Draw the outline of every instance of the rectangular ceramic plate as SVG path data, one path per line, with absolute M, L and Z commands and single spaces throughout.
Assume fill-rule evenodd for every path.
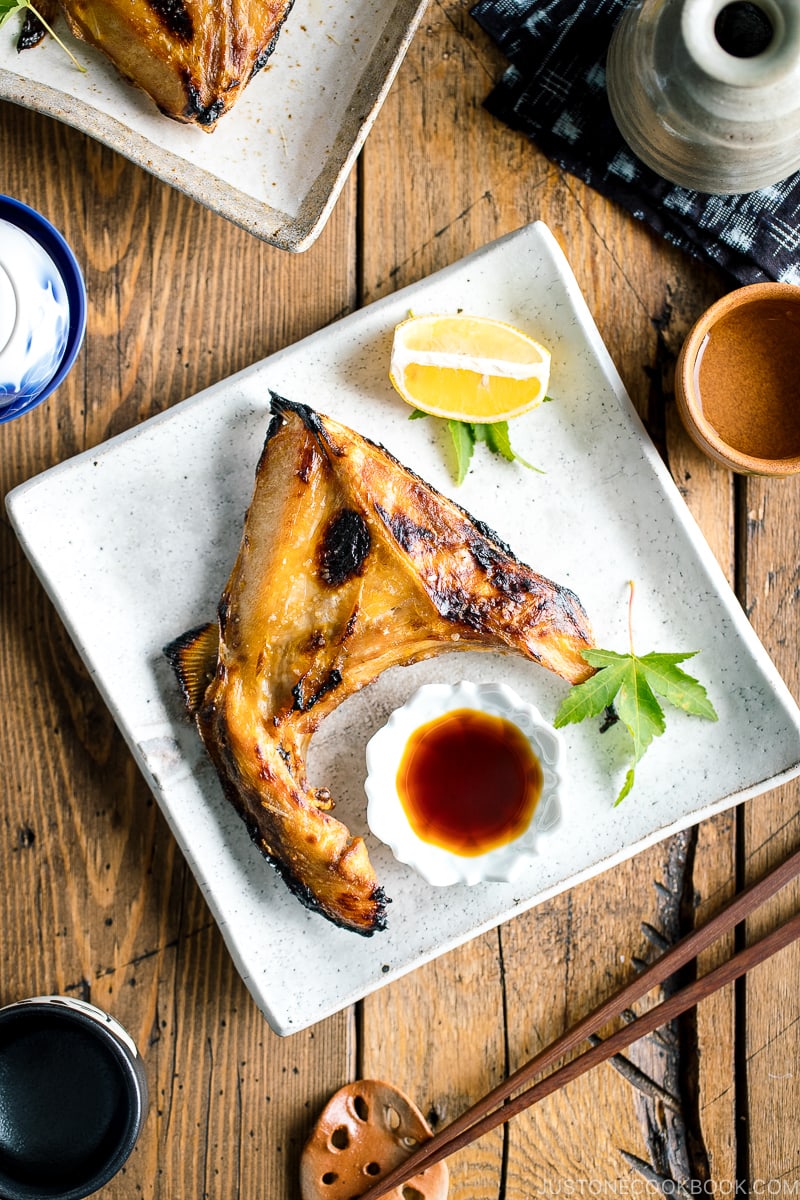
M 800 713 L 756 637 L 634 412 L 566 262 L 547 227 L 534 223 L 421 282 L 356 313 L 106 443 L 25 483 L 7 497 L 13 526 L 141 766 L 207 898 L 245 982 L 276 1032 L 288 1034 L 327 1016 L 433 957 L 686 826 L 777 784 L 800 771 Z M 577 591 L 590 616 L 599 646 L 627 650 L 628 580 L 636 581 L 635 628 L 637 650 L 700 651 L 690 667 L 706 686 L 720 718 L 717 724 L 669 710 L 666 734 L 655 740 L 639 766 L 634 791 L 619 808 L 612 807 L 626 768 L 628 747 L 619 726 L 602 736 L 593 721 L 565 729 L 568 780 L 561 825 L 542 842 L 541 854 L 516 883 L 436 889 L 399 864 L 367 831 L 363 788 L 366 742 L 391 711 L 424 681 L 503 679 L 552 719 L 568 685 L 526 660 L 467 651 L 387 673 L 331 714 L 314 737 L 311 782 L 330 785 L 341 819 L 365 840 L 391 903 L 387 930 L 368 939 L 338 929 L 300 905 L 251 843 L 243 825 L 226 802 L 194 729 L 187 721 L 161 647 L 212 616 L 236 553 L 268 420 L 269 388 L 330 414 L 377 441 L 496 530 L 533 568 Z M 465 309 L 511 321 L 552 348 L 551 401 L 513 422 L 516 451 L 546 471 L 541 475 L 492 456 L 480 445 L 463 486 L 454 486 L 446 436 L 434 420 L 413 420 L 386 378 L 393 328 L 412 309 L 417 313 Z
M 101 53 L 72 38 L 61 19 L 56 26 L 87 70 L 82 74 L 49 36 L 39 47 L 17 53 L 18 19 L 7 22 L 0 31 L 0 97 L 48 114 L 89 134 L 223 216 L 282 249 L 304 251 L 320 233 L 387 92 L 425 8 L 428 0 L 350 0 L 346 5 L 325 0 L 296 0 L 268 64 L 250 83 L 241 98 L 211 134 L 162 116 L 143 92 L 126 83 Z

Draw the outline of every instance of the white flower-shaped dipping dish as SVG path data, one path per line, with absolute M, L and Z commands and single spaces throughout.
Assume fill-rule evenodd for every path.
M 372 737 L 366 747 L 367 776 L 365 786 L 368 800 L 367 821 L 372 833 L 389 847 L 397 860 L 413 868 L 430 884 L 438 886 L 514 881 L 536 855 L 540 837 L 553 831 L 561 820 L 561 806 L 563 743 L 555 729 L 544 720 L 539 711 L 504 684 L 462 682 L 456 685 L 432 684 L 421 687 Z M 538 777 L 538 800 L 521 828 L 518 821 L 511 838 L 482 851 L 466 845 L 455 849 L 438 844 L 445 839 L 428 840 L 428 829 L 417 833 L 401 797 L 400 768 L 412 737 L 420 737 L 419 731 L 446 727 L 440 718 L 465 711 L 467 721 L 481 722 L 481 713 L 516 727 Z M 434 772 L 425 775 L 425 790 L 435 795 L 438 786 L 444 795 L 447 785 L 434 782 Z M 486 794 L 488 809 L 497 804 L 497 796 Z M 464 741 L 464 751 L 475 749 L 469 738 Z M 494 720 L 487 727 L 506 728 Z M 451 804 L 457 812 L 457 799 L 452 796 Z

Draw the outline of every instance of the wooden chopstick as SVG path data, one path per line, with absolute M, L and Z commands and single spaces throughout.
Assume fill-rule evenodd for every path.
M 372 1200 L 460 1149 L 564 1086 L 596 1065 L 624 1049 L 632 1043 L 670 1021 L 800 937 L 800 912 L 771 933 L 737 954 L 703 977 L 694 981 L 635 1020 L 617 1031 L 499 1108 L 488 1113 L 455 1137 L 450 1137 L 434 1145 L 436 1138 L 424 1145 L 429 1151 L 421 1165 L 414 1165 L 410 1158 L 361 1196 L 361 1200 Z
M 376 1200 L 412 1177 L 475 1140 L 627 1046 L 670 1021 L 800 936 L 800 914 L 702 977 L 687 986 L 513 1099 L 512 1094 L 528 1083 L 664 980 L 752 913 L 800 873 L 800 849 L 762 879 L 743 890 L 704 925 L 689 933 L 634 979 L 588 1014 L 537 1056 L 530 1060 L 363 1193 L 360 1200 Z

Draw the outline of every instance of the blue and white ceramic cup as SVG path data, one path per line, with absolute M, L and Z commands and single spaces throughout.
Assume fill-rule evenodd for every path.
M 11 197 L 0 195 L 0 424 L 41 404 L 61 383 L 73 364 L 83 342 L 86 320 L 86 297 L 84 281 L 74 254 L 60 233 L 39 213 Z
M 63 996 L 45 996 L 23 1000 L 0 1008 L 0 1199 L 5 1200 L 81 1200 L 99 1190 L 121 1169 L 133 1150 L 147 1112 L 147 1087 L 143 1063 L 129 1034 L 113 1017 L 91 1004 Z

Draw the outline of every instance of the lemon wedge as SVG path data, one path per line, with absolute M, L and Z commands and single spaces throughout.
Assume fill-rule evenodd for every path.
M 490 318 L 458 314 L 411 316 L 395 327 L 389 375 L 391 383 L 407 403 L 430 415 L 478 424 L 500 422 L 517 416 L 535 407 L 545 399 L 549 379 L 551 355 L 546 348 L 510 324 Z

